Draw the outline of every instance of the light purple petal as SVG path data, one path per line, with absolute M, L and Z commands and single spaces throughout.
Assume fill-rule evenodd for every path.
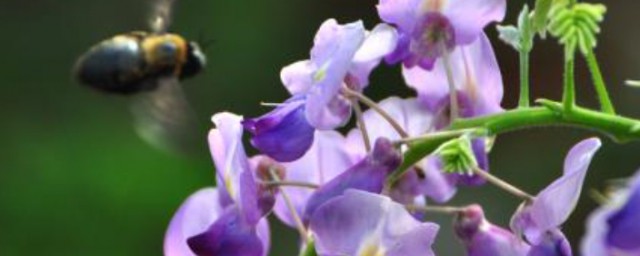
M 387 55 L 394 51 L 398 38 L 396 29 L 386 24 L 379 24 L 369 33 L 361 46 L 356 53 L 349 71 L 349 75 L 352 81 L 346 80 L 352 88 L 359 91 L 363 90 L 369 83 L 369 76 L 372 70 L 379 65 L 380 61 Z
M 350 114 L 350 109 L 348 103 L 341 99 L 339 93 L 341 89 L 348 71 L 351 66 L 353 58 L 363 41 L 365 36 L 365 31 L 362 22 L 353 22 L 336 28 L 332 26 L 326 33 L 323 25 L 318 33 L 311 60 L 318 68 L 314 76 L 314 84 L 309 91 L 307 95 L 306 115 L 311 125 L 319 129 L 332 129 L 342 125 L 346 122 Z
M 313 84 L 313 76 L 317 68 L 310 61 L 306 60 L 296 62 L 287 66 L 282 69 L 280 74 L 281 80 L 285 87 L 291 95 L 301 94 L 305 93 L 310 89 Z
M 607 235 L 609 232 L 609 228 L 607 220 L 610 215 L 615 209 L 608 207 L 602 207 L 591 214 L 587 220 L 587 224 L 586 233 L 581 242 L 580 249 L 582 256 L 600 256 L 607 255 L 608 250 L 606 241 Z
M 384 215 L 391 200 L 378 196 L 369 196 L 363 192 L 356 192 L 352 194 L 350 189 L 344 195 L 335 197 L 319 207 L 311 217 L 310 228 L 315 235 L 316 249 L 320 255 L 356 255 L 361 244 L 370 236 L 381 236 L 380 232 L 376 232 L 378 228 L 384 220 Z
M 500 105 L 503 95 L 503 85 L 500 70 L 494 53 L 490 43 L 485 34 L 481 34 L 480 39 L 467 46 L 456 48 L 450 55 L 450 61 L 455 87 L 469 98 L 473 111 L 477 115 L 483 115 L 495 113 L 501 111 Z M 443 59 L 438 59 L 432 71 L 427 71 L 418 67 L 410 68 L 403 68 L 403 75 L 407 84 L 417 91 L 419 100 L 431 111 L 439 111 L 438 104 L 447 99 L 449 94 L 449 86 Z
M 343 173 L 316 190 L 308 200 L 303 216 L 303 221 L 307 223 L 316 209 L 329 200 L 344 193 L 348 189 L 357 189 L 375 193 L 381 193 L 387 175 L 398 167 L 401 161 L 401 156 L 395 149 L 391 141 L 381 138 L 376 141 L 373 151 L 366 157 Z
M 514 215 L 512 229 L 518 232 L 523 232 L 529 241 L 533 243 L 539 243 L 542 233 L 556 228 L 566 221 L 576 205 L 582 190 L 582 185 L 591 160 L 594 155 L 601 145 L 600 139 L 592 138 L 583 141 L 574 146 L 568 154 L 565 160 L 564 171 L 564 175 L 542 190 L 536 197 L 531 205 L 525 207 Z
M 503 20 L 506 12 L 506 0 L 448 0 L 446 3 L 442 11 L 454 28 L 456 44 L 461 45 L 472 43 L 482 32 L 485 26 L 486 26 L 491 22 L 498 22 Z
M 223 209 L 220 203 L 219 190 L 215 188 L 204 188 L 190 195 L 178 209 L 172 219 L 166 232 L 164 240 L 164 255 L 169 256 L 184 256 L 195 255 L 187 245 L 188 238 L 206 231 L 211 224 L 222 214 Z
M 345 139 L 341 134 L 335 131 L 316 131 L 314 143 L 306 154 L 301 158 L 293 162 L 285 164 L 286 170 L 286 180 L 304 182 L 320 185 L 324 184 L 349 168 L 353 163 L 345 151 L 344 147 Z M 314 189 L 294 187 L 281 187 L 282 192 L 287 194 L 297 212 L 298 216 L 302 216 L 304 208 Z M 276 204 L 274 210 L 277 217 L 286 224 L 295 228 L 295 223 L 281 193 L 277 196 Z
M 380 17 L 385 22 L 397 25 L 405 33 L 411 33 L 417 21 L 417 11 L 422 0 L 380 0 L 378 5 L 376 6 Z
M 420 223 L 411 216 L 402 205 L 393 202 L 387 197 L 356 190 L 348 190 L 344 194 L 333 199 L 322 205 L 313 215 L 310 226 L 316 237 L 316 247 L 320 255 L 359 255 L 370 247 L 377 247 L 391 256 L 400 255 L 430 255 L 432 244 L 438 229 L 437 225 L 429 223 Z
M 197 255 L 235 256 L 262 256 L 266 255 L 266 248 L 263 247 L 264 242 L 258 235 L 255 226 L 246 223 L 239 209 L 233 206 L 225 209 L 221 216 L 203 233 L 191 237 L 186 241 L 190 249 Z
M 457 187 L 455 186 L 456 180 L 443 172 L 441 163 L 439 157 L 435 156 L 430 156 L 418 163 L 422 170 L 425 176 L 420 185 L 421 193 L 439 203 L 443 203 L 449 201 L 454 196 L 457 191 Z
M 417 136 L 430 131 L 434 131 L 433 122 L 433 115 L 418 103 L 415 98 L 403 99 L 396 97 L 390 97 L 377 104 L 386 112 L 411 136 Z M 367 110 L 363 115 L 363 119 L 367 127 L 370 140 L 374 142 L 377 138 L 384 137 L 394 140 L 400 139 L 400 136 L 394 128 L 383 118 L 376 112 L 372 110 Z
M 272 111 L 260 117 L 246 120 L 241 124 L 253 135 L 251 139 L 252 145 L 268 156 L 280 162 L 288 162 L 293 161 L 303 156 L 313 142 L 314 128 L 307 122 L 304 109 L 304 100 L 294 96 Z
M 217 128 L 211 130 L 208 137 L 210 149 L 216 169 L 217 179 L 219 185 L 225 187 L 225 190 L 221 190 L 221 198 L 225 205 L 229 204 L 229 199 L 238 202 L 240 194 L 240 176 L 242 172 L 249 171 L 248 159 L 246 155 L 242 141 L 243 130 L 241 125 L 242 117 L 228 112 L 223 112 L 215 115 L 211 118 Z

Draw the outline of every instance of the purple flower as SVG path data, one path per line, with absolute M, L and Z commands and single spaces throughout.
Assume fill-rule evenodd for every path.
M 490 42 L 485 34 L 481 32 L 479 39 L 467 46 L 456 48 L 450 55 L 450 62 L 454 80 L 456 86 L 461 117 L 473 117 L 496 113 L 504 110 L 500 106 L 503 96 L 503 85 L 501 73 L 493 50 Z M 443 60 L 435 61 L 435 67 L 431 72 L 418 68 L 404 68 L 403 73 L 406 83 L 417 91 L 419 100 L 432 112 L 437 113 L 435 121 L 439 129 L 449 125 L 449 85 Z
M 503 93 L 503 85 L 500 70 L 494 52 L 488 39 L 484 33 L 479 33 L 479 39 L 468 45 L 456 48 L 450 55 L 450 62 L 454 80 L 457 90 L 457 97 L 459 105 L 459 116 L 464 117 L 474 117 L 497 113 L 503 111 L 501 104 Z M 429 71 L 419 68 L 403 68 L 403 75 L 408 85 L 417 91 L 419 101 L 435 114 L 434 121 L 435 128 L 439 130 L 447 127 L 451 124 L 450 109 L 450 91 L 443 60 L 437 60 L 433 70 Z M 472 144 L 475 155 L 481 169 L 489 172 L 489 166 L 485 139 L 473 139 Z M 477 176 L 457 175 L 458 183 L 469 185 L 482 185 L 485 181 Z
M 416 169 L 411 170 L 399 180 L 391 191 L 391 196 L 395 201 L 408 204 L 413 203 L 416 197 L 422 197 L 422 195 L 426 195 L 439 202 L 447 201 L 456 193 L 455 180 L 442 172 L 437 161 L 437 157 L 428 157 L 418 163 Z M 433 121 L 433 115 L 428 111 L 415 99 L 403 99 L 396 97 L 390 97 L 377 104 L 384 110 L 411 136 L 417 136 L 434 130 Z M 368 110 L 363 113 L 363 119 L 367 129 L 370 141 L 374 141 L 379 138 L 388 138 L 394 140 L 401 138 L 393 127 L 376 112 L 372 110 Z M 354 159 L 361 159 L 366 155 L 366 151 L 363 145 L 362 136 L 358 129 L 353 129 L 348 136 L 348 145 L 350 153 Z
M 165 237 L 165 255 L 224 255 L 263 256 L 267 254 L 270 241 L 268 224 L 264 216 L 272 210 L 275 199 L 275 193 L 266 187 L 259 184 L 255 166 L 260 164 L 251 164 L 245 153 L 242 141 L 242 117 L 229 113 L 218 113 L 211 118 L 217 127 L 209 132 L 209 140 L 212 156 L 215 164 L 219 188 L 206 188 L 195 193 L 186 200 L 176 213 L 171 221 Z
M 399 256 L 426 255 L 434 255 L 431 246 L 439 229 L 438 225 L 431 223 L 421 223 L 413 218 L 402 205 L 393 202 L 386 197 L 358 190 L 348 190 L 343 195 L 338 196 L 319 207 L 311 218 L 310 227 L 315 237 L 316 249 L 319 255 L 376 255 Z
M 482 32 L 483 28 L 492 21 L 500 21 L 504 18 L 506 10 L 506 0 L 380 0 L 377 8 L 382 21 L 393 24 L 398 28 L 399 38 L 395 51 L 387 57 L 387 61 L 392 63 L 403 62 L 404 66 L 410 68 L 417 66 L 431 71 L 437 58 L 443 54 L 443 50 L 451 50 L 456 45 L 464 45 L 474 42 Z
M 376 142 L 373 150 L 362 160 L 315 191 L 308 200 L 302 218 L 306 224 L 317 208 L 329 200 L 344 193 L 348 189 L 356 189 L 374 193 L 381 193 L 386 179 L 389 174 L 398 167 L 401 162 L 401 157 L 399 152 L 394 148 L 392 143 L 388 139 L 380 138 Z
M 169 256 L 210 255 L 206 252 L 213 252 L 217 255 L 227 255 L 266 256 L 270 243 L 269 226 L 267 220 L 263 218 L 254 226 L 248 225 L 239 212 L 237 207 L 233 206 L 223 207 L 220 190 L 215 188 L 205 188 L 196 192 L 185 200 L 173 217 L 166 232 L 164 242 L 164 255 Z M 219 228 L 230 224 L 242 227 L 235 230 Z M 216 238 L 226 237 L 225 240 Z
M 575 207 L 579 198 L 584 180 L 590 163 L 592 158 L 601 145 L 600 139 L 592 138 L 583 141 L 574 146 L 570 151 L 565 159 L 563 176 L 556 180 L 544 189 L 535 197 L 533 201 L 520 208 L 514 215 L 511 222 L 511 227 L 516 233 L 524 235 L 528 242 L 534 245 L 541 243 L 545 235 L 549 232 L 553 232 L 565 222 Z
M 345 143 L 345 138 L 339 133 L 335 131 L 316 131 L 315 139 L 313 144 L 307 153 L 301 158 L 293 162 L 284 164 L 286 171 L 286 181 L 304 182 L 321 185 L 325 184 L 349 168 L 353 162 L 348 156 L 344 149 Z M 313 189 L 296 187 L 285 186 L 280 188 L 282 192 L 287 194 L 298 215 L 302 216 L 305 207 L 309 198 L 314 191 Z M 276 203 L 274 207 L 274 213 L 281 221 L 290 226 L 295 227 L 295 223 L 291 214 L 281 194 L 276 196 Z
M 260 117 L 251 119 L 244 120 L 242 124 L 252 135 L 251 142 L 253 146 L 265 154 L 280 162 L 287 162 L 295 160 L 301 157 L 306 152 L 313 142 L 314 133 L 314 129 L 307 121 L 305 115 L 304 106 L 305 100 L 299 97 L 293 97 L 276 108 L 272 111 Z
M 322 24 L 315 37 L 309 60 L 297 62 L 284 68 L 281 73 L 282 82 L 292 95 L 304 95 L 306 99 L 306 116 L 313 127 L 324 130 L 332 129 L 344 125 L 351 113 L 350 103 L 340 94 L 343 85 L 361 91 L 368 83 L 368 77 L 373 68 L 377 66 L 382 58 L 395 48 L 396 36 L 395 29 L 387 25 L 378 25 L 369 35 L 360 21 L 344 25 L 339 24 L 333 19 L 329 19 Z
M 638 237 L 640 237 L 640 172 L 637 172 L 634 177 L 630 180 L 628 187 L 617 190 L 612 195 L 610 202 L 602 206 L 590 215 L 587 221 L 587 232 L 581 243 L 581 251 L 583 256 L 614 256 L 618 255 L 623 256 L 640 255 L 640 246 L 638 243 Z
M 466 247 L 467 255 L 472 256 L 523 256 L 527 255 L 530 249 L 529 245 L 525 243 L 509 231 L 495 225 L 486 220 L 481 206 L 477 205 L 472 205 L 467 207 L 457 215 L 454 224 L 454 230 L 456 234 L 462 241 Z

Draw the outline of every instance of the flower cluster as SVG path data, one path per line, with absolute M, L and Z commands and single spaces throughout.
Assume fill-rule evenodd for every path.
M 479 118 L 502 113 L 503 84 L 500 70 L 491 43 L 483 30 L 490 22 L 501 22 L 505 15 L 507 0 L 380 0 L 376 8 L 382 21 L 369 32 L 360 21 L 344 24 L 332 19 L 325 21 L 316 34 L 309 58 L 284 67 L 280 74 L 282 83 L 291 96 L 260 117 L 248 118 L 225 112 L 212 116 L 215 127 L 209 134 L 209 143 L 216 169 L 217 186 L 197 191 L 184 202 L 171 221 L 165 237 L 165 255 L 268 255 L 270 244 L 270 232 L 266 217 L 271 214 L 300 233 L 300 251 L 327 255 L 434 255 L 433 247 L 440 225 L 430 221 L 430 211 L 443 211 L 454 216 L 454 231 L 469 255 L 572 255 L 572 249 L 561 228 L 578 201 L 591 159 L 602 144 L 598 138 L 591 138 L 578 143 L 567 154 L 562 175 L 536 195 L 531 195 L 489 173 L 488 156 L 494 136 L 481 129 L 452 129 L 460 119 Z M 582 246 L 584 255 L 636 255 L 640 248 L 634 240 L 640 233 L 640 188 L 640 178 L 636 177 L 628 188 L 615 193 L 615 202 L 596 212 L 589 222 L 589 232 Z M 509 229 L 488 222 L 480 205 L 472 204 L 463 207 L 441 206 L 454 198 L 459 186 L 479 186 L 490 182 L 520 198 L 523 202 L 513 215 Z M 407 86 L 416 92 L 416 97 L 406 98 L 391 96 L 376 103 L 364 95 L 372 71 L 383 63 L 390 65 L 402 64 L 402 75 Z M 423 156 L 407 161 L 410 151 L 422 146 L 414 141 L 434 139 L 441 141 Z M 261 153 L 251 158 L 246 155 L 242 138 L 245 131 L 250 135 L 250 144 Z M 351 123 L 357 123 L 348 133 L 338 132 Z M 369 107 L 365 112 L 361 108 L 361 103 Z

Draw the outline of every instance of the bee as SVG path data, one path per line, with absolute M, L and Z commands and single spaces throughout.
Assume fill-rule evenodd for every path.
M 135 31 L 114 36 L 95 45 L 79 57 L 73 69 L 73 74 L 79 83 L 93 89 L 109 94 L 131 97 L 131 108 L 136 130 L 141 137 L 153 145 L 163 149 L 183 152 L 191 150 L 195 142 L 196 126 L 195 117 L 182 90 L 181 80 L 194 76 L 202 71 L 206 63 L 206 58 L 197 43 L 188 41 L 181 36 L 167 31 L 173 0 L 154 0 L 149 31 Z

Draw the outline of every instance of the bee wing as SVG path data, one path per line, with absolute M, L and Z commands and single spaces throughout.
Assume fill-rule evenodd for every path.
M 167 32 L 167 30 L 170 24 L 171 16 L 173 5 L 176 0 L 152 0 L 152 8 L 150 18 L 150 27 L 152 32 L 157 33 L 163 33 Z
M 149 92 L 141 93 L 134 98 L 131 109 L 134 119 L 135 129 L 140 136 L 149 143 L 156 147 L 167 151 L 181 153 L 192 153 L 197 147 L 199 143 L 200 135 L 197 122 L 195 115 L 186 98 L 179 82 L 176 77 L 169 77 L 167 78 L 161 78 L 156 81 L 158 84 L 157 89 Z

